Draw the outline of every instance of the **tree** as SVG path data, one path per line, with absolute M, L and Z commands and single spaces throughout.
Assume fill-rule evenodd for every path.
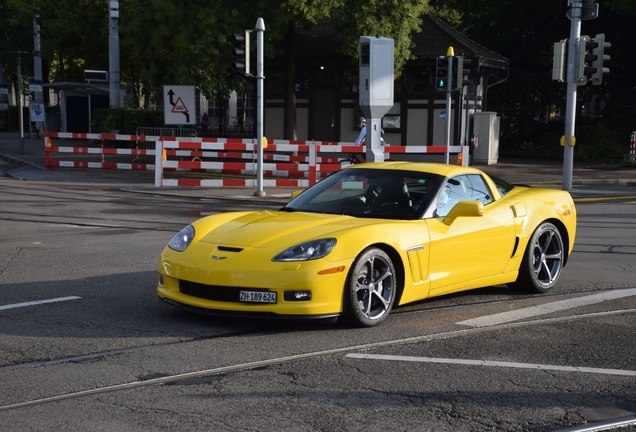
M 281 2 L 277 0 L 253 1 L 242 2 L 243 10 L 252 11 L 247 19 L 246 24 L 255 22 L 257 17 L 263 17 L 266 24 L 266 38 L 275 48 L 270 50 L 268 54 L 284 57 L 285 67 L 285 139 L 296 139 L 296 100 L 295 81 L 296 69 L 295 58 L 299 36 L 318 26 L 326 19 L 335 19 L 339 24 L 338 30 L 342 41 L 340 53 L 358 59 L 359 35 L 379 35 L 395 39 L 395 63 L 397 73 L 411 57 L 411 33 L 420 30 L 420 17 L 427 9 L 427 0 L 289 0 Z
M 506 83 L 489 90 L 488 109 L 498 111 L 502 118 L 502 145 L 517 145 L 524 141 L 541 140 L 548 120 L 548 108 L 553 106 L 562 111 L 565 107 L 565 84 L 551 81 L 550 76 L 552 53 L 549 48 L 558 40 L 569 38 L 571 22 L 565 15 L 570 6 L 566 0 L 541 0 L 534 2 L 519 0 L 473 0 L 469 2 L 462 0 L 431 0 L 437 15 L 453 17 L 452 25 L 476 41 L 510 59 L 510 77 Z M 607 41 L 612 42 L 611 59 L 606 65 L 612 71 L 603 78 L 603 85 L 580 87 L 578 93 L 579 99 L 595 94 L 608 104 L 600 115 L 606 117 L 635 111 L 627 105 L 634 99 L 633 75 L 630 71 L 636 66 L 635 52 L 632 46 L 635 30 L 631 22 L 636 12 L 636 0 L 600 1 L 599 18 L 583 21 L 581 33 L 591 35 L 605 33 Z M 585 123 L 578 121 L 577 128 Z M 629 123 L 626 118 L 621 125 Z
M 193 84 L 209 97 L 223 95 L 234 78 L 231 74 L 229 68 L 230 45 L 229 36 L 234 29 L 234 24 L 239 20 L 231 2 L 225 0 L 210 2 L 202 0 L 179 1 L 163 0 L 123 0 L 120 4 L 122 20 L 121 42 L 122 52 L 125 57 L 122 61 L 122 70 L 126 69 L 126 76 L 135 82 L 138 96 L 143 86 L 147 101 L 150 91 L 158 91 L 163 84 Z
M 0 0 L 0 67 L 4 72 L 0 77 L 5 79 L 9 82 L 17 89 L 17 62 L 18 52 L 20 52 L 22 70 L 27 73 L 32 63 L 32 58 L 29 54 L 33 51 L 33 9 L 22 2 L 18 0 Z

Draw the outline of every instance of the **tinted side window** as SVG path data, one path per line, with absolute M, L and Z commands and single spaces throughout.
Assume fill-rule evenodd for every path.
M 505 195 L 515 187 L 511 185 L 503 180 L 496 177 L 491 177 L 491 178 L 495 184 L 499 193 L 502 197 Z
M 478 201 L 486 205 L 493 201 L 493 198 L 491 192 L 488 187 L 481 175 L 473 174 L 475 175 L 469 175 L 467 176 L 470 183 L 469 187 L 471 194 L 470 200 L 474 201 Z
M 446 216 L 453 206 L 459 202 L 466 200 L 472 200 L 471 196 L 472 194 L 470 189 L 471 182 L 467 175 L 461 175 L 448 179 L 444 187 L 440 192 L 437 203 L 437 209 L 436 216 Z

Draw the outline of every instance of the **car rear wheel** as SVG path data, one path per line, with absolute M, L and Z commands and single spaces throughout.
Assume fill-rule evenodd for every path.
M 364 327 L 374 326 L 385 320 L 394 304 L 396 292 L 395 268 L 389 256 L 379 248 L 368 248 L 357 257 L 350 271 L 345 289 L 345 301 L 346 315 L 349 322 L 357 326 Z
M 564 264 L 565 253 L 562 238 L 558 230 L 553 224 L 546 222 L 539 226 L 533 234 L 525 252 L 517 280 L 513 285 L 533 292 L 544 293 L 550 290 L 556 283 L 559 277 Z

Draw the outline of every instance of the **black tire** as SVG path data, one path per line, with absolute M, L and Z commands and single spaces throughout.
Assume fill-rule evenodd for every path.
M 545 293 L 552 289 L 557 282 L 565 261 L 565 253 L 562 238 L 557 228 L 549 222 L 545 222 L 538 227 L 533 234 L 527 247 L 519 270 L 519 274 L 516 282 L 510 285 L 516 288 L 520 288 L 530 292 L 541 293 Z
M 354 262 L 347 279 L 344 296 L 346 316 L 350 323 L 359 327 L 370 327 L 378 325 L 387 317 L 393 306 L 396 295 L 396 281 L 395 268 L 389 256 L 379 248 L 368 248 L 359 255 Z

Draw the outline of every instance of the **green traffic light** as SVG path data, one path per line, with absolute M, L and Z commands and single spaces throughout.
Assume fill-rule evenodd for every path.
M 438 79 L 437 83 L 437 87 L 438 89 L 442 89 L 446 88 L 446 80 L 442 79 Z

